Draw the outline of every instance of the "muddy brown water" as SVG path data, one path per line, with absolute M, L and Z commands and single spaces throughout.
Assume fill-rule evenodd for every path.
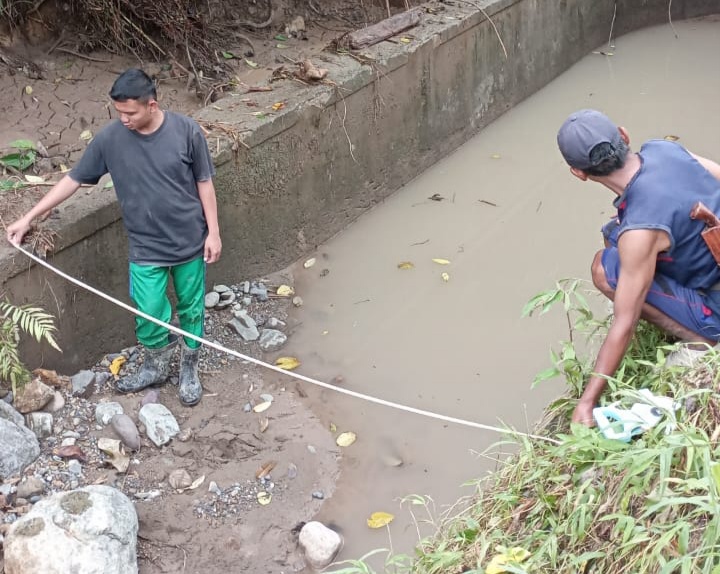
M 306 270 L 300 262 L 295 269 L 297 288 L 305 303 L 296 313 L 301 325 L 291 340 L 290 351 L 302 359 L 302 373 L 327 381 L 341 374 L 345 387 L 419 408 L 488 424 L 505 424 L 528 431 L 550 401 L 563 391 L 563 382 L 555 380 L 530 389 L 534 375 L 549 366 L 549 348 L 568 336 L 565 318 L 559 311 L 540 318 L 521 319 L 521 310 L 527 299 L 565 277 L 589 278 L 590 259 L 601 245 L 599 227 L 610 216 L 612 195 L 604 188 L 572 178 L 555 147 L 555 132 L 568 113 L 582 107 L 597 107 L 628 128 L 635 150 L 646 139 L 675 135 L 692 151 L 720 161 L 720 85 L 716 57 L 720 50 L 720 17 L 674 24 L 678 38 L 669 25 L 650 28 L 615 39 L 612 57 L 592 53 L 538 93 L 504 115 L 477 136 L 316 250 L 317 264 Z M 308 389 L 315 411 L 326 424 L 358 433 L 358 441 L 344 451 L 342 478 L 333 497 L 325 502 L 318 518 L 339 527 L 347 540 L 339 559 L 357 558 L 372 549 L 390 547 L 387 529 L 369 530 L 365 519 L 376 510 L 397 515 L 390 527 L 393 548 L 400 553 L 411 551 L 419 536 L 407 507 L 398 501 L 411 493 L 432 496 L 436 515 L 471 489 L 462 483 L 484 476 L 497 464 L 479 455 L 503 436 L 393 410 L 333 393 Z M 411 260 L 415 268 L 401 271 L 397 264 Z M 433 258 L 446 258 L 452 263 L 444 267 L 432 262 Z M 414 507 L 419 518 L 428 518 L 420 507 Z M 428 200 L 434 193 L 445 198 L 441 201 Z M 421 534 L 433 531 L 424 524 Z

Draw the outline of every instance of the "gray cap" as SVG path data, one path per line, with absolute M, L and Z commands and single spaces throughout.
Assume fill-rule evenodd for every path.
M 621 138 L 618 128 L 607 116 L 598 111 L 590 109 L 584 109 L 573 113 L 565 121 L 558 132 L 557 141 L 560 150 L 567 163 L 572 167 L 583 170 L 594 166 L 590 159 L 590 152 L 597 144 L 608 143 L 617 148 Z

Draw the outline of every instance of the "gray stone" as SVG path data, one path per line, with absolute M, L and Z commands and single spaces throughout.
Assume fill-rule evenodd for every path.
M 213 291 L 205 294 L 204 303 L 206 309 L 214 308 L 220 301 L 220 297 L 219 293 Z
M 228 323 L 228 326 L 238 334 L 242 338 L 246 341 L 254 341 L 258 339 L 260 335 L 255 321 L 249 316 L 245 310 L 242 310 L 234 313 L 235 318 Z
M 285 322 L 274 317 L 272 317 L 268 319 L 267 323 L 266 323 L 268 328 L 274 329 L 278 329 L 281 327 L 285 327 L 286 323 Z
M 343 540 L 340 534 L 328 528 L 320 522 L 312 521 L 305 524 L 302 528 L 299 535 L 299 544 L 303 549 L 308 562 L 315 570 L 321 570 L 330 565 L 339 552 L 343 545 Z
M 82 473 L 82 468 L 81 463 L 77 460 L 73 459 L 68 461 L 68 469 L 70 473 L 76 476 L 80 476 Z
M 119 414 L 123 414 L 124 412 L 122 405 L 116 402 L 104 402 L 96 404 L 95 413 L 96 421 L 103 426 L 108 425 L 114 416 Z
M 22 424 L 18 424 L 0 417 L 0 479 L 4 480 L 14 475 L 21 473 L 24 468 L 35 460 L 40 454 L 38 439 L 33 432 Z
M 213 290 L 215 292 L 219 294 L 223 294 L 229 292 L 231 292 L 231 288 L 223 284 L 217 284 L 219 285 L 214 285 Z
M 268 352 L 276 351 L 283 347 L 287 340 L 287 336 L 281 331 L 273 329 L 264 329 L 260 335 L 259 344 L 262 350 Z
M 92 371 L 86 370 L 82 370 L 72 377 L 71 376 L 72 391 L 73 395 L 85 398 L 89 397 L 94 391 L 96 380 L 96 374 Z
M 14 406 L 16 410 L 24 414 L 40 410 L 53 398 L 54 392 L 52 388 L 46 385 L 37 379 L 33 379 L 22 387 L 15 398 L 14 402 Z
M 248 281 L 244 281 L 241 285 L 241 289 L 244 294 L 249 294 L 250 290 L 250 282 Z
M 313 497 L 311 498 L 322 500 L 324 499 L 324 493 L 321 491 L 313 491 L 311 496 Z
M 131 501 L 117 489 L 102 485 L 84 487 L 76 491 L 58 493 L 38 502 L 30 511 L 15 522 L 9 531 L 4 542 L 5 571 L 9 573 L 22 574 L 40 573 L 47 574 L 134 574 L 138 573 L 136 549 L 138 526 L 137 514 Z
M 246 307 L 251 305 L 252 303 L 252 298 L 248 296 L 247 296 L 242 299 L 242 305 L 244 305 Z
M 32 500 L 34 496 L 43 494 L 45 487 L 45 483 L 41 478 L 34 476 L 29 476 L 17 485 L 17 495 L 18 497 Z
M 46 412 L 53 413 L 58 411 L 62 409 L 65 405 L 65 399 L 62 393 L 58 391 L 55 391 L 52 399 L 47 403 L 43 409 Z
M 159 392 L 155 389 L 151 389 L 144 395 L 141 401 L 141 406 L 152 403 L 156 403 L 159 402 Z
M 140 434 L 133 420 L 127 414 L 118 414 L 113 416 L 110 422 L 111 426 L 123 444 L 132 450 L 137 450 L 140 448 L 141 444 Z
M 215 307 L 219 309 L 223 309 L 233 304 L 235 301 L 236 295 L 231 291 L 227 291 L 229 292 L 223 293 L 220 297 L 220 302 Z
M 140 421 L 145 425 L 147 435 L 154 444 L 159 447 L 165 445 L 175 436 L 181 431 L 175 418 L 172 414 L 164 405 L 158 403 L 146 404 L 141 408 L 138 417 Z
M 13 402 L 14 395 L 13 395 L 12 391 L 8 391 L 6 395 L 1 400 L 7 404 L 12 404 Z
M 250 295 L 256 296 L 260 300 L 258 301 L 264 302 L 268 300 L 268 293 L 266 288 L 262 284 L 258 284 L 260 285 L 251 287 L 250 291 Z
M 53 418 L 52 414 L 45 412 L 32 412 L 26 416 L 27 426 L 34 432 L 38 439 L 48 438 L 53 433 Z
M 8 421 L 12 422 L 20 426 L 25 426 L 24 417 L 16 410 L 11 406 L 4 402 L 0 402 L 0 419 L 4 419 Z
M 61 442 L 61 446 L 72 446 L 76 444 L 76 438 L 69 437 L 64 439 Z

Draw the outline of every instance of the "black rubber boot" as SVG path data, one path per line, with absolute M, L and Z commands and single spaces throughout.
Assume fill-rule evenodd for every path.
M 202 397 L 203 389 L 198 376 L 198 364 L 200 348 L 190 349 L 183 339 L 181 347 L 181 357 L 179 379 L 179 386 L 178 395 L 181 402 L 184 406 L 193 406 L 199 403 Z
M 169 344 L 164 347 L 156 349 L 145 349 L 144 361 L 140 369 L 137 373 L 127 376 L 118 380 L 115 385 L 117 390 L 123 393 L 137 392 L 147 387 L 159 384 L 164 383 L 168 377 L 173 353 L 177 344 L 177 340 L 172 340 Z

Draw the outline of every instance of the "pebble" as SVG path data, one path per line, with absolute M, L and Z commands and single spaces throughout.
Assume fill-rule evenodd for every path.
M 35 476 L 29 476 L 17 485 L 17 496 L 20 498 L 31 499 L 37 495 L 42 494 L 45 488 L 45 484 L 43 480 Z
M 249 297 L 244 297 L 242 300 L 242 304 L 247 307 L 248 306 L 250 306 L 252 302 L 252 299 Z
M 260 395 L 260 399 L 265 402 L 273 402 L 274 398 L 273 395 L 265 393 Z
M 7 394 L 1 399 L 4 401 L 8 404 L 12 404 L 13 402 L 13 395 L 12 391 L 8 391 Z
M 29 502 L 32 504 L 34 504 L 40 501 L 43 498 L 39 495 L 34 495 L 29 498 Z
M 289 462 L 288 467 L 287 475 L 290 480 L 294 479 L 297 477 L 298 471 L 297 467 L 294 463 L 290 463 Z
M 252 286 L 250 289 L 249 294 L 258 297 L 259 301 L 264 302 L 268 300 L 267 288 L 261 283 L 256 286 Z
M 299 307 L 303 305 L 303 299 L 299 296 L 295 296 L 292 300 L 292 302 L 295 307 Z
M 122 405 L 117 402 L 103 402 L 97 404 L 95 408 L 95 420 L 101 425 L 108 425 L 114 416 L 118 414 L 123 414 L 124 412 Z
M 138 450 L 141 445 L 140 434 L 133 420 L 127 414 L 118 414 L 113 417 L 110 423 L 111 427 L 115 432 L 123 444 L 132 450 Z
M 252 407 L 251 403 L 246 403 L 243 408 L 243 411 L 247 413 L 252 411 Z
M 147 501 L 152 500 L 161 496 L 161 490 L 152 490 L 150 491 L 137 492 L 133 495 L 138 499 Z
M 259 344 L 262 350 L 266 352 L 272 352 L 278 350 L 284 346 L 287 341 L 287 336 L 281 331 L 273 329 L 264 329 L 261 334 L 259 340 Z
M 56 412 L 60 410 L 64 407 L 66 402 L 64 397 L 61 392 L 55 390 L 53 397 L 45 406 L 43 410 L 51 413 Z
M 248 281 L 244 281 L 241 285 L 241 289 L 243 293 L 248 294 L 249 294 L 250 290 L 250 282 Z
M 44 412 L 32 412 L 26 416 L 27 426 L 34 432 L 38 439 L 48 438 L 52 434 L 53 426 L 53 418 L 52 414 Z
M 272 329 L 276 329 L 280 327 L 285 327 L 286 323 L 285 322 L 274 317 L 270 317 L 267 322 L 267 327 Z
M 72 391 L 74 396 L 80 396 L 86 398 L 95 390 L 96 376 L 95 372 L 88 370 L 82 370 L 71 377 Z
M 73 474 L 78 476 L 82 474 L 82 467 L 79 461 L 73 459 L 68 462 L 68 468 L 69 472 Z
M 65 438 L 73 438 L 77 439 L 80 438 L 80 434 L 76 432 L 71 430 L 68 430 L 63 432 L 62 437 Z
M 220 301 L 220 294 L 213 291 L 206 294 L 204 300 L 204 305 L 206 309 L 214 308 Z
M 324 499 L 324 493 L 321 491 L 315 491 L 313 492 L 312 493 L 312 498 L 321 500 Z
M 76 444 L 77 439 L 72 437 L 68 437 L 68 438 L 63 439 L 61 443 L 61 446 L 72 446 Z
M 159 392 L 155 389 L 151 389 L 144 395 L 141 401 L 141 405 L 143 406 L 147 404 L 155 403 L 159 403 Z
M 222 495 L 222 491 L 219 487 L 215 481 L 211 481 L 208 487 L 208 491 L 218 496 Z
M 220 285 L 216 285 L 213 287 L 213 291 L 219 294 L 222 294 L 227 292 L 231 292 L 231 288 L 223 284 L 218 284 Z

